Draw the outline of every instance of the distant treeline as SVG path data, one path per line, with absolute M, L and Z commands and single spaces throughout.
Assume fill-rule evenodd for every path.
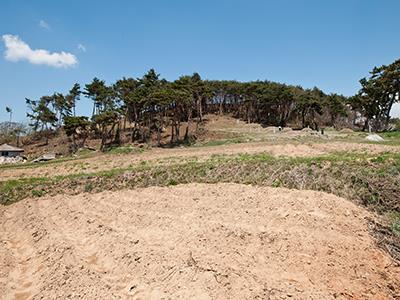
M 323 127 L 330 126 L 338 128 L 360 126 L 362 130 L 371 129 L 375 131 L 388 129 L 391 108 L 395 102 L 400 101 L 400 59 L 392 64 L 373 69 L 369 77 L 360 80 L 361 86 L 360 92 L 351 97 L 335 94 L 327 94 L 317 88 L 310 89 L 268 81 L 241 82 L 235 81 L 204 80 L 197 74 L 183 76 L 172 82 L 163 79 L 152 68 L 142 78 L 123 78 L 109 86 L 102 80 L 95 78 L 82 89 L 79 84 L 75 84 L 67 94 L 55 93 L 49 96 L 44 96 L 37 100 L 26 99 L 29 111 L 30 124 L 35 131 L 48 131 L 63 127 L 67 135 L 71 136 L 75 150 L 90 135 L 95 135 L 102 139 L 101 148 L 111 143 L 119 144 L 121 131 L 129 130 L 131 141 L 145 142 L 154 136 L 160 145 L 163 130 L 170 126 L 170 143 L 181 142 L 180 137 L 188 141 L 195 132 L 190 132 L 190 128 L 198 128 L 205 114 L 211 113 L 232 115 L 248 122 L 255 122 L 275 126 L 310 127 L 316 130 Z M 93 103 L 92 116 L 76 116 L 75 108 L 82 95 Z M 186 126 L 181 129 L 182 122 Z

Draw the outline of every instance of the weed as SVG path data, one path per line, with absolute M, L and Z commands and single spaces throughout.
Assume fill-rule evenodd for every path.
M 136 149 L 132 146 L 124 146 L 122 147 L 118 147 L 112 148 L 107 152 L 110 154 L 128 154 L 134 151 Z
M 174 186 L 178 184 L 178 182 L 176 180 L 172 179 L 170 179 L 167 184 L 167 185 L 172 186 Z
M 275 179 L 272 183 L 272 187 L 280 187 L 282 183 L 281 182 L 278 178 L 276 181 Z
M 86 185 L 85 183 L 84 190 L 86 192 L 91 192 L 94 188 L 92 183 L 87 183 Z
M 251 141 L 248 139 L 237 138 L 233 138 L 231 139 L 227 139 L 215 140 L 209 141 L 204 143 L 194 144 L 195 147 L 203 147 L 220 146 L 225 145 L 243 143 Z
M 34 189 L 30 192 L 32 192 L 32 196 L 35 197 L 42 197 L 45 193 L 45 191 L 44 190 L 40 190 Z
M 398 130 L 396 131 L 390 131 L 381 133 L 381 135 L 385 138 L 395 138 L 400 140 L 400 131 Z
M 391 229 L 394 234 L 400 237 L 400 213 L 398 212 L 393 212 L 389 214 L 390 221 L 391 225 Z

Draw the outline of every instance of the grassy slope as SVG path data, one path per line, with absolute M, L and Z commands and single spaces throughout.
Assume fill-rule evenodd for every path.
M 163 163 L 162 161 L 150 163 L 143 162 L 137 165 L 127 168 L 94 173 L 83 173 L 51 178 L 33 178 L 10 180 L 0 183 L 0 203 L 9 204 L 31 196 L 60 193 L 78 193 L 82 191 L 98 191 L 110 189 L 140 187 L 155 185 L 167 185 L 192 182 L 231 182 L 269 186 L 303 189 L 321 190 L 354 200 L 380 211 L 393 211 L 400 212 L 400 201 L 398 197 L 400 193 L 400 154 L 386 153 L 373 157 L 365 154 L 347 153 L 338 153 L 325 156 L 308 158 L 275 158 L 264 153 L 259 154 L 245 154 L 232 156 L 222 155 L 214 156 L 206 161 L 199 161 L 195 158 L 188 158 L 176 163 Z

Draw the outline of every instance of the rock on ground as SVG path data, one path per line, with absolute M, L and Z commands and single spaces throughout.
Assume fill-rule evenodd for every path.
M 365 139 L 369 141 L 380 142 L 380 141 L 384 141 L 384 139 L 380 136 L 376 134 L 372 134 L 368 135 Z

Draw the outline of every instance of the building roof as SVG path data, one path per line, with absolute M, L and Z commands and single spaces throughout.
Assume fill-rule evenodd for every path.
M 0 151 L 5 152 L 23 152 L 24 150 L 20 148 L 14 147 L 10 145 L 6 144 L 2 144 L 4 145 L 0 145 Z

